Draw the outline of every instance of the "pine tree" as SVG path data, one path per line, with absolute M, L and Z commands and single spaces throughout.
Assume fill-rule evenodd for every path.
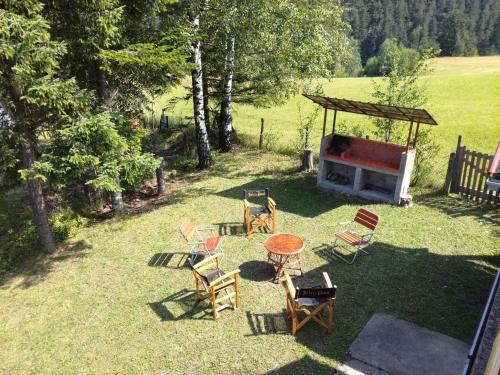
M 38 172 L 48 167 L 39 161 L 40 151 L 38 138 L 40 133 L 50 133 L 67 123 L 85 107 L 87 94 L 79 90 L 74 79 L 65 80 L 58 77 L 60 60 L 66 51 L 64 45 L 53 41 L 49 32 L 49 23 L 40 15 L 43 7 L 40 2 L 32 0 L 14 0 L 6 2 L 0 12 L 0 104 L 7 113 L 12 124 L 10 130 L 15 140 L 14 146 L 21 157 L 23 170 L 22 175 L 26 181 L 33 212 L 33 217 L 42 249 L 47 252 L 54 251 L 55 245 L 48 218 L 48 212 L 44 195 L 43 175 Z

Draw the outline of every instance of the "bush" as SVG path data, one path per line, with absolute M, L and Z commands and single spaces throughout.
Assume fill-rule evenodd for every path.
M 62 242 L 71 237 L 75 235 L 80 228 L 84 226 L 86 219 L 73 211 L 69 207 L 65 206 L 58 209 L 51 214 L 49 221 L 54 237 L 57 242 Z

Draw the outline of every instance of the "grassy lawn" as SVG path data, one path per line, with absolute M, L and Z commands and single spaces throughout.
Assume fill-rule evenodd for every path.
M 487 56 L 485 57 L 472 57 L 440 58 L 433 60 L 434 74 L 423 79 L 429 87 L 429 101 L 426 107 L 439 124 L 433 132 L 441 150 L 435 161 L 436 171 L 433 182 L 440 186 L 443 180 L 449 153 L 455 150 L 458 135 L 463 135 L 464 143 L 469 149 L 492 154 L 500 137 L 500 127 L 498 122 L 500 112 L 500 56 Z M 289 147 L 298 139 L 299 109 L 305 116 L 312 111 L 313 103 L 300 95 L 292 98 L 282 106 L 265 109 L 258 109 L 242 105 L 236 106 L 234 110 L 234 124 L 236 131 L 245 136 L 249 143 L 257 144 L 260 128 L 260 118 L 264 118 L 267 131 L 273 134 L 274 147 Z M 336 97 L 367 101 L 371 100 L 372 78 L 339 78 L 323 82 L 326 95 Z M 370 134 L 371 124 L 367 117 L 353 114 L 339 113 L 337 121 L 345 121 L 347 126 L 360 125 Z M 312 138 L 313 149 L 318 151 L 322 128 L 322 115 L 313 129 Z M 174 109 L 173 113 L 177 115 L 192 115 L 192 103 L 181 101 Z M 173 96 L 184 96 L 186 91 L 180 87 L 159 101 L 157 108 L 161 108 Z M 333 118 L 331 114 L 329 121 Z
M 468 342 L 472 340 L 499 258 L 499 211 L 483 211 L 450 198 L 424 193 L 416 194 L 414 207 L 410 209 L 363 202 L 321 192 L 315 188 L 315 176 L 296 173 L 297 162 L 287 157 L 252 151 L 242 151 L 228 155 L 216 155 L 217 166 L 209 172 L 176 176 L 169 186 L 172 192 L 152 209 L 135 212 L 85 228 L 54 255 L 5 279 L 0 289 L 0 370 L 4 373 L 62 374 L 77 373 L 223 374 L 242 373 L 331 373 L 333 367 L 347 358 L 346 350 L 374 312 L 384 312 Z M 317 284 L 323 271 L 328 272 L 338 287 L 333 333 L 327 336 L 311 322 L 293 338 L 289 331 L 289 323 L 284 318 L 285 292 L 282 286 L 270 283 L 274 271 L 265 263 L 264 234 L 255 234 L 248 238 L 239 234 L 242 211 L 241 195 L 244 187 L 269 187 L 278 205 L 278 230 L 297 234 L 305 240 L 304 262 L 305 277 L 294 279 L 300 284 Z M 178 233 L 178 225 L 188 216 L 197 224 L 214 224 L 224 236 L 224 270 L 241 269 L 241 308 L 236 311 L 224 311 L 218 321 L 211 320 L 209 304 L 197 302 L 193 295 L 194 280 L 186 264 L 186 247 Z M 352 267 L 332 258 L 327 249 L 339 222 L 352 218 L 361 205 L 379 213 L 382 218 L 370 256 L 362 255 Z

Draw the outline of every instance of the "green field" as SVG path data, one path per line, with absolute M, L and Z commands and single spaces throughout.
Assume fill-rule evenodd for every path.
M 429 101 L 426 108 L 440 124 L 433 129 L 433 134 L 441 148 L 439 155 L 436 155 L 436 178 L 434 182 L 438 185 L 442 183 L 448 156 L 455 148 L 458 135 L 462 135 L 464 144 L 470 149 L 487 153 L 493 153 L 500 138 L 500 55 L 491 57 L 463 57 L 434 59 L 431 63 L 434 69 L 433 74 L 423 79 L 428 88 Z M 292 98 L 282 106 L 265 109 L 258 109 L 241 105 L 234 107 L 234 126 L 237 132 L 246 136 L 252 144 L 257 144 L 260 127 L 260 118 L 265 118 L 266 130 L 274 134 L 272 138 L 277 140 L 277 146 L 289 146 L 294 144 L 298 139 L 299 109 L 306 115 L 312 111 L 313 103 L 299 95 Z M 369 101 L 373 78 L 337 78 L 324 82 L 325 95 L 364 101 Z M 370 134 L 370 120 L 365 116 L 343 113 L 339 113 L 337 121 L 345 121 L 347 126 L 359 125 L 366 129 L 366 134 Z M 173 115 L 192 115 L 192 103 L 183 101 L 174 108 Z M 313 129 L 313 147 L 318 150 L 322 127 L 322 115 Z M 157 104 L 158 109 L 172 96 L 184 95 L 186 91 L 180 87 Z

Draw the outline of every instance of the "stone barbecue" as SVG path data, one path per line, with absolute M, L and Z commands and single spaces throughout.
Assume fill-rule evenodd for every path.
M 410 201 L 411 197 L 408 192 L 417 149 L 416 145 L 420 124 L 438 125 L 428 112 L 423 109 L 417 109 L 398 107 L 311 95 L 303 95 L 324 107 L 325 111 L 317 180 L 317 187 L 362 197 L 366 199 L 396 204 Z M 337 111 L 341 111 L 410 122 L 408 137 L 406 146 L 339 134 L 335 134 L 335 127 Z M 326 134 L 327 109 L 334 110 L 333 128 L 331 134 Z M 413 134 L 414 123 L 417 125 Z

